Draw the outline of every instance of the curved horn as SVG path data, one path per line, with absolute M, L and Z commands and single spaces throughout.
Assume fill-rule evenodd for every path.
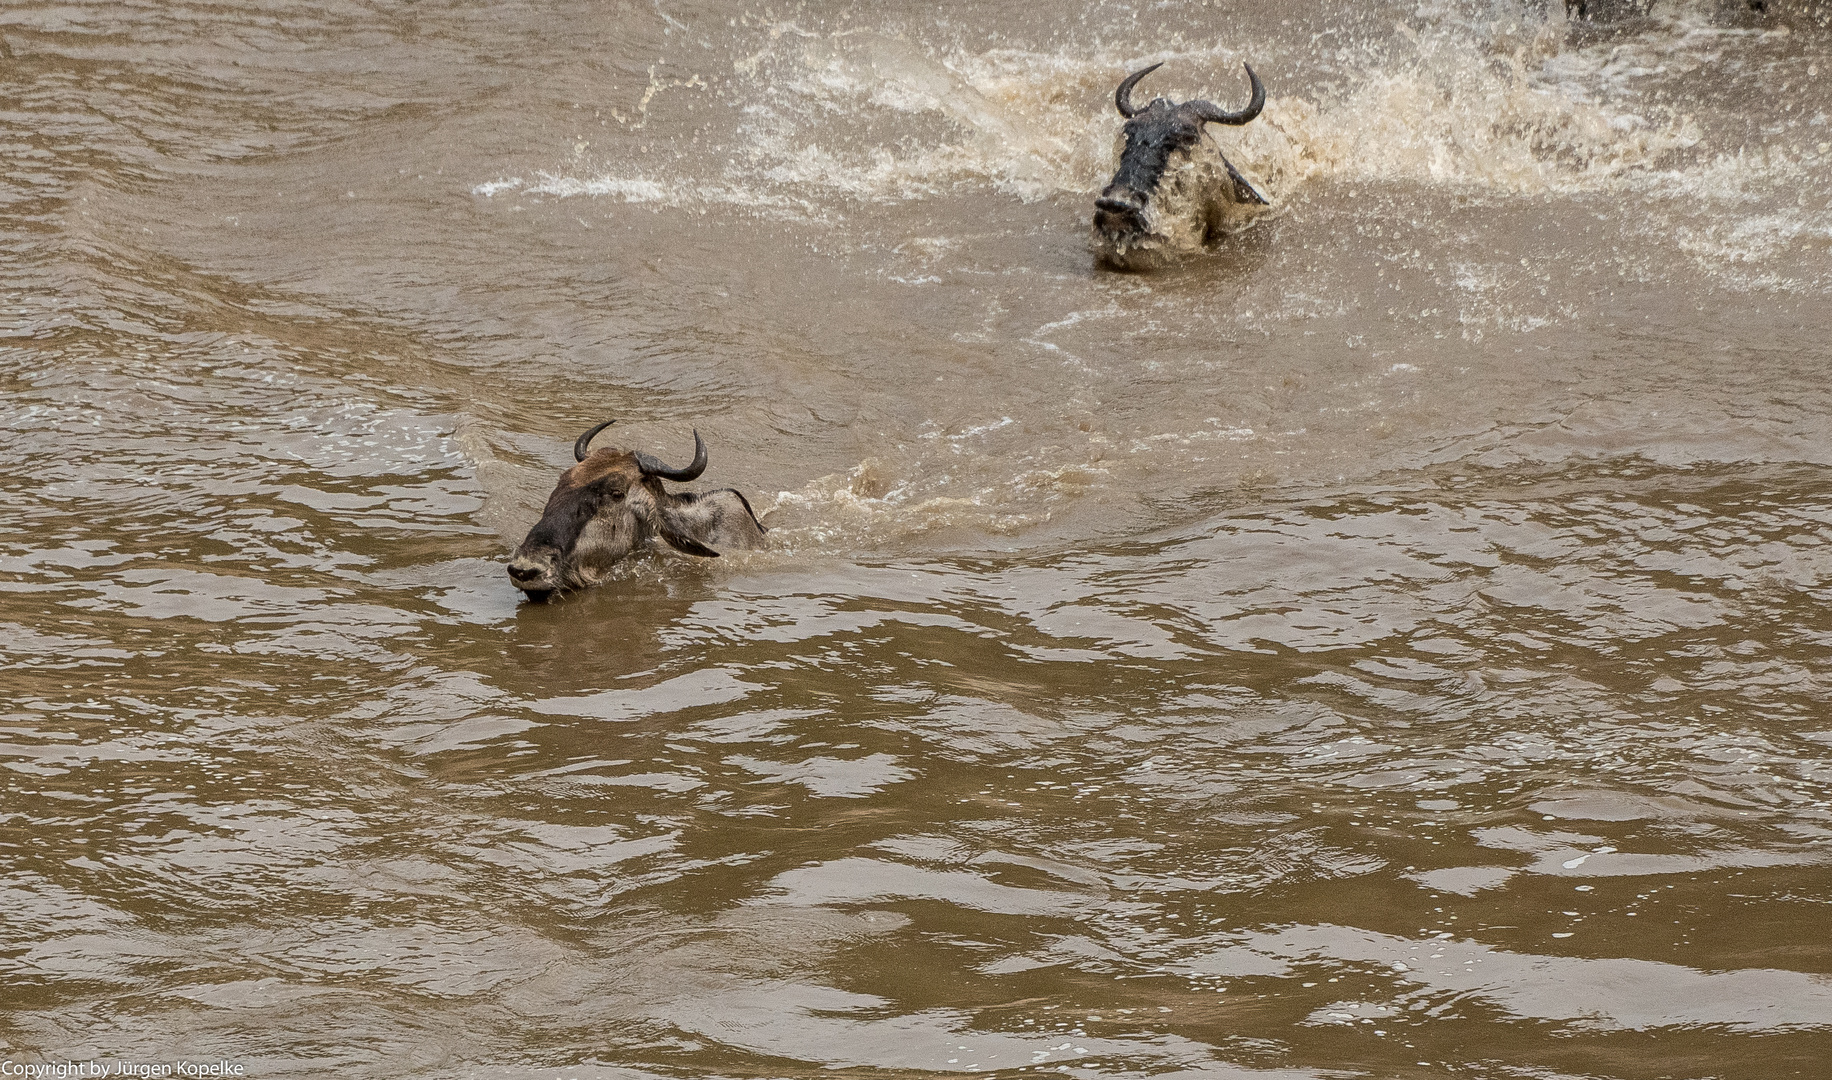
M 576 440 L 574 448 L 575 460 L 581 462 L 585 460 L 590 441 L 599 433 L 616 422 L 614 419 L 600 424 L 587 431 Z
M 692 481 L 703 473 L 708 463 L 708 454 L 706 445 L 696 429 L 694 429 L 695 451 L 694 458 L 688 466 L 678 469 L 671 469 L 657 459 L 639 451 L 635 455 L 640 471 L 645 475 L 680 482 Z
M 1130 95 L 1133 88 L 1142 78 L 1162 66 L 1163 62 L 1159 62 L 1128 75 L 1119 85 L 1115 94 L 1115 105 L 1123 117 L 1131 118 L 1142 112 L 1143 108 L 1133 106 Z
M 1250 66 L 1242 63 L 1250 79 L 1252 95 L 1245 109 L 1235 113 L 1226 112 L 1211 102 L 1204 100 L 1194 100 L 1186 103 L 1203 121 L 1235 125 L 1245 124 L 1258 116 L 1265 104 L 1266 96 L 1264 85 Z

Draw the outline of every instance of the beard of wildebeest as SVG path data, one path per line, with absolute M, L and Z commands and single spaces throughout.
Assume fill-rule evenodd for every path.
M 1244 124 L 1258 115 L 1264 104 L 1266 91 L 1255 73 L 1247 66 L 1253 92 L 1251 103 L 1238 113 L 1228 113 L 1208 101 L 1194 100 L 1179 104 L 1160 97 L 1141 109 L 1132 106 L 1129 93 L 1138 80 L 1160 65 L 1153 65 L 1129 76 L 1115 93 L 1116 107 L 1128 119 L 1117 144 L 1119 164 L 1112 180 L 1097 199 L 1089 243 L 1100 262 L 1114 269 L 1146 270 L 1201 249 L 1212 240 L 1249 222 L 1268 201 L 1232 166 L 1204 130 L 1205 123 Z

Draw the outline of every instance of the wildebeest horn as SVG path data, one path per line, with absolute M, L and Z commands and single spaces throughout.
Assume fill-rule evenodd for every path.
M 671 469 L 657 459 L 641 452 L 635 454 L 640 471 L 646 475 L 679 482 L 692 481 L 703 473 L 708 463 L 708 454 L 706 445 L 696 429 L 694 429 L 695 451 L 694 458 L 688 466 L 678 469 Z
M 1252 96 L 1246 107 L 1238 113 L 1226 112 L 1208 100 L 1192 100 L 1186 104 L 1204 121 L 1235 125 L 1245 124 L 1259 115 L 1265 103 L 1266 97 L 1265 89 L 1260 79 L 1250 66 L 1243 63 L 1251 83 Z
M 575 460 L 581 462 L 585 460 L 590 441 L 599 433 L 616 422 L 614 419 L 600 424 L 587 431 L 576 440 L 574 448 Z
M 1115 96 L 1115 103 L 1118 110 L 1124 117 L 1131 118 L 1142 112 L 1142 108 L 1133 106 L 1130 96 L 1131 90 L 1142 78 L 1162 66 L 1163 62 L 1159 62 L 1128 75 L 1118 86 Z

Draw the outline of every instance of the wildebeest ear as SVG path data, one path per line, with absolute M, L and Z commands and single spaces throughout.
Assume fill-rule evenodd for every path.
M 743 495 L 732 488 L 703 493 L 686 493 L 671 495 L 657 508 L 657 531 L 668 544 L 683 552 L 704 557 L 718 557 L 720 552 L 714 548 L 753 548 L 761 546 L 764 531 Z
M 1235 202 L 1246 204 L 1270 205 L 1269 200 L 1254 187 L 1224 156 L 1222 161 L 1234 185 Z

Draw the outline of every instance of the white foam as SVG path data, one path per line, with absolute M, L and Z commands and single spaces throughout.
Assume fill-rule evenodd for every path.
M 809 199 L 838 198 L 890 201 L 934 198 L 961 183 L 981 183 L 1025 200 L 1093 191 L 1110 171 L 1119 117 L 1087 103 L 1104 99 L 1118 74 L 1148 58 L 1168 61 L 1158 89 L 1177 96 L 1200 92 L 1231 103 L 1245 90 L 1238 75 L 1241 59 L 1277 54 L 1278 48 L 1248 41 L 1141 57 L 1103 50 L 1040 52 L 1008 49 L 932 54 L 904 39 L 860 30 L 821 35 L 786 22 L 772 28 L 766 45 L 734 66 L 737 75 L 756 84 L 730 138 L 744 150 L 710 163 L 720 175 L 631 175 L 623 166 L 602 167 L 576 146 L 570 162 L 527 183 L 515 177 L 478 185 L 475 193 L 610 198 L 662 206 L 732 204 L 801 216 L 820 211 Z M 1260 120 L 1241 128 L 1213 129 L 1238 164 L 1278 195 L 1312 182 L 1413 183 L 1518 193 L 1598 191 L 1628 185 L 1706 198 L 1734 199 L 1755 176 L 1802 168 L 1802 161 L 1721 156 L 1702 163 L 1678 158 L 1703 137 L 1693 118 L 1644 99 L 1638 88 L 1655 72 L 1713 64 L 1726 33 L 1679 22 L 1635 42 L 1574 46 L 1562 20 L 1505 28 L 1447 20 L 1427 32 L 1400 25 L 1390 41 L 1370 43 L 1362 69 L 1350 72 L 1346 90 L 1330 98 L 1277 84 Z M 952 138 L 910 138 L 906 121 L 888 120 L 870 141 L 841 119 L 875 112 L 948 120 Z M 1217 88 L 1189 85 L 1200 78 L 1216 79 Z
M 650 179 L 603 176 L 590 179 L 581 179 L 543 172 L 536 183 L 528 185 L 522 189 L 525 193 L 551 195 L 564 198 L 582 195 L 615 197 L 627 202 L 673 202 L 672 192 L 680 186 L 671 187 Z
M 1273 92 L 1261 118 L 1240 128 L 1211 126 L 1210 133 L 1251 179 L 1288 206 L 1308 187 L 1391 194 L 1420 187 L 1486 198 L 1607 196 L 1631 198 L 1647 236 L 1665 236 L 1668 253 L 1729 288 L 1811 292 L 1829 281 L 1818 254 L 1832 233 L 1832 213 L 1815 201 L 1793 206 L 1792 187 L 1818 184 L 1832 150 L 1816 148 L 1832 123 L 1800 103 L 1802 130 L 1744 148 L 1711 142 L 1745 137 L 1739 124 L 1720 135 L 1678 105 L 1685 87 L 1766 40 L 1758 32 L 1712 28 L 1702 13 L 1668 13 L 1629 34 L 1580 37 L 1561 19 L 1487 22 L 1464 13 L 1473 5 L 1427 1 L 1414 20 L 1337 55 L 1337 84 L 1314 90 L 1292 71 L 1301 43 L 1245 39 L 1142 56 L 1107 48 L 929 50 L 908 40 L 866 30 L 820 33 L 778 22 L 728 77 L 706 81 L 669 81 L 669 109 L 685 109 L 688 95 L 709 95 L 688 143 L 664 130 L 683 116 L 619 118 L 630 135 L 646 127 L 659 137 L 653 145 L 617 144 L 617 156 L 582 141 L 551 148 L 559 160 L 520 162 L 472 189 L 479 196 L 522 200 L 577 199 L 703 214 L 731 207 L 753 217 L 832 224 L 870 203 L 919 202 L 990 190 L 1021 200 L 1086 198 L 1110 176 L 1120 119 L 1107 103 L 1117 76 L 1150 60 L 1166 61 L 1147 89 L 1181 98 L 1200 93 L 1230 106 L 1243 97 L 1240 61 L 1252 58 Z M 1466 340 L 1544 327 L 1567 314 L 1520 299 L 1514 270 L 1470 261 L 1456 267 L 1459 330 Z M 1096 309 L 1038 329 L 1027 343 L 1073 365 L 1083 360 L 1053 331 L 1110 313 Z M 940 284 L 935 273 L 902 273 L 895 279 L 911 285 Z M 953 241 L 945 237 L 921 241 L 937 252 Z

